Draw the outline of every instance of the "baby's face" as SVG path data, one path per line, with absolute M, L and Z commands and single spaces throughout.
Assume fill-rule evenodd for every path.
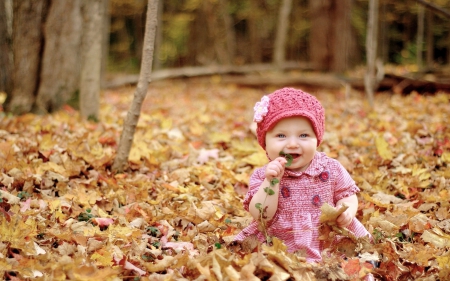
M 265 137 L 266 145 L 266 151 L 270 159 L 273 160 L 278 157 L 281 151 L 287 154 L 292 155 L 293 159 L 291 166 L 287 168 L 296 171 L 303 171 L 307 169 L 315 154 L 317 146 L 317 138 L 310 121 L 306 117 L 296 116 L 294 117 L 284 118 L 277 123 L 274 128 L 267 132 Z

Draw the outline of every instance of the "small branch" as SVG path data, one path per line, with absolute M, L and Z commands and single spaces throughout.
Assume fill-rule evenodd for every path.
M 432 3 L 426 2 L 428 1 L 420 0 L 416 0 L 419 4 L 423 5 L 431 10 L 440 14 L 448 18 L 450 18 L 450 12 Z

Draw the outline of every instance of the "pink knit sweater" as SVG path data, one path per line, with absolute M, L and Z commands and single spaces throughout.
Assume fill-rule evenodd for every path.
M 306 171 L 297 173 L 286 169 L 280 184 L 280 190 L 278 208 L 272 220 L 267 223 L 269 235 L 274 236 L 284 241 L 290 253 L 299 250 L 306 250 L 308 261 L 320 261 L 322 248 L 320 243 L 318 230 L 321 205 L 326 202 L 333 207 L 341 199 L 357 193 L 359 189 L 344 167 L 336 160 L 329 157 L 318 151 Z M 248 192 L 243 203 L 245 208 L 248 212 L 250 201 L 265 178 L 265 166 L 255 170 L 250 179 Z M 241 241 L 251 235 L 256 235 L 261 242 L 265 242 L 265 237 L 258 229 L 258 223 L 255 219 L 251 224 L 244 229 L 236 236 L 234 240 Z M 370 235 L 361 223 L 355 218 L 347 228 L 358 237 Z

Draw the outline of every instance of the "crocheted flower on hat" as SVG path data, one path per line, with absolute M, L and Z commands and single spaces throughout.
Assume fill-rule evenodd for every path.
M 266 115 L 268 111 L 269 101 L 269 97 L 267 96 L 263 96 L 260 102 L 257 102 L 254 107 L 254 121 L 258 123 L 261 122 Z

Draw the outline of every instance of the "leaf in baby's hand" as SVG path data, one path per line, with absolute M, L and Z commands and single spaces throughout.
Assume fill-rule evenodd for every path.
M 274 178 L 270 181 L 270 185 L 273 186 L 279 183 L 279 180 L 276 178 Z
M 260 203 L 256 203 L 255 206 L 256 209 L 261 210 L 262 206 L 262 204 Z
M 337 209 L 331 206 L 327 203 L 325 203 L 321 206 L 321 210 L 320 223 L 327 223 L 334 224 L 336 223 L 336 219 L 344 212 L 348 209 L 348 205 L 342 205 L 341 208 Z
M 269 195 L 273 195 L 275 193 L 274 190 L 268 187 L 264 188 L 264 191 Z
M 292 164 L 293 159 L 292 155 L 291 155 L 287 153 L 282 152 L 284 151 L 280 151 L 279 155 L 286 158 L 287 162 L 285 166 L 288 167 Z

